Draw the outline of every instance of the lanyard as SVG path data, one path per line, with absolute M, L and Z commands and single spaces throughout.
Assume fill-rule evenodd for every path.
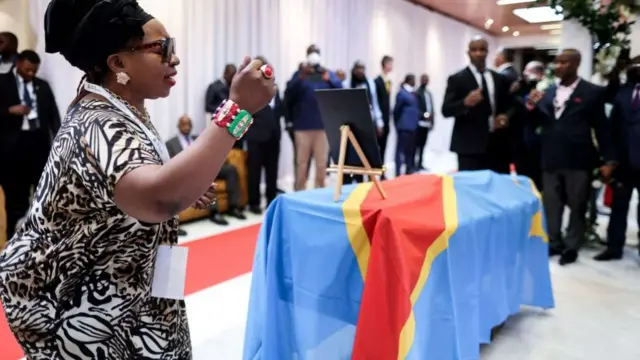
M 137 118 L 133 113 L 124 103 L 113 96 L 102 87 L 85 81 L 83 86 L 86 91 L 102 96 L 127 116 L 131 120 L 137 122 Z M 167 163 L 170 158 L 165 144 L 159 140 L 157 136 L 146 126 L 143 124 L 141 127 L 146 136 L 150 139 L 157 153 L 161 158 L 163 163 Z

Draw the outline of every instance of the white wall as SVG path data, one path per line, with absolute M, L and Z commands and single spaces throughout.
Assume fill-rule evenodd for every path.
M 34 47 L 35 41 L 35 36 L 33 32 L 29 20 L 29 0 L 0 0 L 0 31 L 11 31 L 17 35 L 19 42 L 19 50 L 26 49 Z

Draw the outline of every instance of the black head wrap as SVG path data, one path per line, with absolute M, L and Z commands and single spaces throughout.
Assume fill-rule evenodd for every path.
M 106 72 L 106 58 L 124 48 L 131 39 L 144 37 L 143 25 L 153 18 L 142 9 L 135 0 L 52 0 L 48 6 L 45 16 L 45 40 L 47 53 L 60 53 L 72 65 L 88 73 L 97 72 Z

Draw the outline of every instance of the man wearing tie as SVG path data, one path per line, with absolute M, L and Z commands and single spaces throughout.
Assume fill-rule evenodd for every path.
M 456 117 L 451 140 L 451 151 L 458 154 L 458 167 L 459 171 L 480 170 L 492 170 L 499 173 L 508 173 L 511 157 L 510 150 L 511 144 L 509 128 L 509 116 L 513 112 L 509 81 L 506 77 L 488 69 L 486 65 L 486 60 L 488 53 L 488 43 L 483 37 L 476 37 L 468 44 L 468 55 L 471 63 L 465 68 L 449 77 L 442 107 L 442 116 L 447 117 Z
M 267 107 L 254 114 L 254 122 L 243 138 L 247 145 L 248 189 L 248 193 L 249 211 L 255 214 L 261 214 L 261 198 L 260 187 L 262 171 L 264 168 L 266 191 L 265 191 L 267 206 L 274 200 L 278 192 L 277 187 L 279 157 L 280 153 L 281 128 L 280 121 L 283 114 L 283 104 L 280 97 L 279 91 L 277 91 L 275 96 Z M 259 56 L 257 58 L 267 65 L 268 61 L 263 57 Z
M 390 115 L 391 111 L 390 102 L 391 89 L 392 85 L 389 75 L 393 69 L 394 60 L 391 56 L 385 55 L 382 59 L 381 64 L 382 70 L 382 74 L 377 77 L 374 81 L 378 103 L 381 113 L 384 127 L 382 133 L 378 138 L 382 161 L 385 162 L 385 155 L 390 128 Z
M 15 66 L 10 72 L 0 75 L 0 184 L 6 193 L 7 225 L 8 236 L 11 237 L 19 220 L 28 211 L 31 188 L 37 185 L 47 160 L 52 142 L 60 127 L 60 117 L 54 96 L 47 82 L 36 77 L 40 63 L 39 55 L 31 50 L 26 50 L 18 55 Z
M 622 259 L 626 242 L 628 211 L 633 190 L 640 191 L 640 56 L 631 59 L 627 72 L 627 82 L 619 88 L 613 102 L 613 107 L 610 115 L 612 148 L 617 165 L 611 177 L 615 180 L 611 183 L 613 195 L 610 218 L 607 230 L 607 249 L 593 258 L 598 261 L 608 261 Z
M 429 131 L 432 129 L 434 124 L 433 99 L 431 92 L 428 89 L 429 77 L 426 73 L 421 76 L 421 84 L 416 93 L 422 116 L 421 120 L 418 122 L 418 126 L 416 134 L 416 160 L 414 168 L 418 171 L 420 170 L 424 170 L 423 159 L 424 152 L 426 145 Z
M 549 247 L 550 255 L 560 255 L 559 265 L 571 264 L 577 260 L 579 249 L 585 241 L 586 223 L 585 219 L 588 200 L 591 189 L 592 173 L 602 159 L 606 163 L 600 169 L 605 180 L 610 178 L 614 165 L 614 156 L 612 151 L 610 125 L 605 114 L 605 92 L 603 88 L 582 79 L 576 74 L 582 57 L 576 49 L 565 49 L 558 54 L 555 60 L 555 73 L 559 80 L 558 84 L 550 87 L 544 92 L 533 90 L 527 98 L 526 108 L 533 113 L 534 118 L 541 129 L 541 154 L 544 191 L 542 195 L 549 236 Z M 565 205 L 570 208 L 569 224 L 565 237 L 562 236 L 562 222 Z M 597 148 L 594 143 L 592 133 L 594 129 L 598 144 Z
M 228 64 L 224 67 L 223 77 L 210 84 L 206 92 L 205 99 L 205 112 L 213 115 L 222 102 L 229 98 L 230 86 L 232 81 L 237 71 L 236 65 Z M 243 145 L 242 140 L 238 140 L 234 145 L 234 148 L 242 149 Z
M 239 207 L 241 194 L 240 189 L 239 176 L 235 167 L 231 164 L 225 163 L 222 167 L 216 179 L 225 180 L 229 203 L 229 208 L 228 215 L 241 220 L 247 219 Z M 196 137 L 191 134 L 192 128 L 192 121 L 187 115 L 183 115 L 178 121 L 179 134 L 166 142 L 167 150 L 172 158 L 192 144 Z M 220 225 L 229 225 L 226 220 L 217 210 L 215 204 L 211 211 L 210 220 L 214 223 Z
M 397 94 L 393 112 L 395 128 L 397 133 L 397 142 L 395 158 L 395 164 L 396 176 L 402 175 L 402 165 L 405 164 L 405 174 L 411 174 L 415 171 L 414 167 L 415 163 L 415 139 L 418 123 L 422 117 L 419 106 L 417 97 L 414 91 L 415 83 L 415 75 L 411 74 L 407 74 L 401 87 Z

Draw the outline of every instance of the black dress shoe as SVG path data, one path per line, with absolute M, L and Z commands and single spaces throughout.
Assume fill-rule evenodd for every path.
M 550 257 L 560 255 L 564 252 L 564 250 L 560 248 L 553 247 L 549 247 L 549 255 Z
M 599 261 L 604 261 L 621 260 L 623 256 L 622 253 L 619 253 L 611 251 L 607 249 L 594 257 L 594 260 Z
M 186 236 L 187 234 L 188 233 L 184 230 L 180 228 L 179 227 L 178 234 L 180 236 Z
M 262 211 L 260 207 L 258 206 L 250 206 L 249 209 L 250 212 L 256 215 L 258 215 L 262 214 Z
M 241 220 L 245 220 L 246 218 L 246 217 L 243 213 L 243 212 L 238 209 L 230 209 L 228 213 L 228 215 L 237 219 Z
M 219 213 L 215 212 L 217 213 L 213 213 L 210 217 L 210 221 L 218 225 L 225 226 L 229 224 L 227 220 Z
M 562 266 L 570 264 L 576 262 L 578 257 L 578 252 L 575 250 L 565 250 L 561 255 L 559 260 L 559 264 Z

